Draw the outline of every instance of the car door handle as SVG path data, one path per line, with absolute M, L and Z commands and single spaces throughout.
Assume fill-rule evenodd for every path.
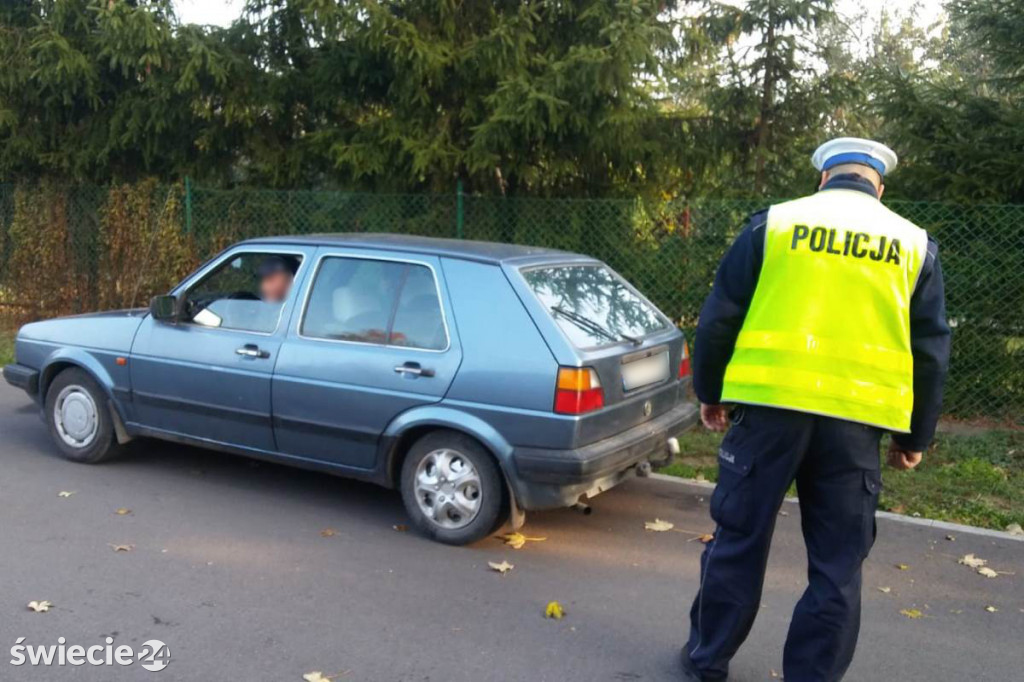
M 421 367 L 419 363 L 411 362 L 407 362 L 393 368 L 396 373 L 414 376 L 431 377 L 435 376 L 435 370 Z
M 270 352 L 262 350 L 257 346 L 253 344 L 247 344 L 235 350 L 236 354 L 241 356 L 262 359 L 270 358 Z

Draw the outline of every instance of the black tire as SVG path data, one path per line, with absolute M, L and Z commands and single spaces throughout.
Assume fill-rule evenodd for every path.
M 51 383 L 46 393 L 44 415 L 50 434 L 58 448 L 66 459 L 80 463 L 92 464 L 110 459 L 120 452 L 115 433 L 106 394 L 88 373 L 78 368 L 69 368 L 60 372 Z M 63 425 L 58 425 L 56 414 L 58 400 L 65 401 L 71 399 L 79 403 L 67 417 L 84 423 L 91 423 L 92 427 L 82 426 L 79 433 L 84 429 L 90 434 L 87 441 L 84 437 L 81 445 L 74 445 L 64 438 L 75 439 L 69 430 L 62 434 Z M 94 410 L 89 414 L 87 396 Z
M 504 478 L 497 463 L 490 453 L 475 439 L 455 431 L 439 430 L 427 434 L 414 443 L 405 457 L 400 477 L 401 494 L 412 524 L 431 539 L 450 545 L 465 545 L 481 540 L 495 531 L 506 519 L 508 511 Z M 478 480 L 475 515 L 467 522 L 455 511 L 444 512 L 444 521 L 440 522 L 426 512 L 418 497 L 424 491 L 417 487 L 417 476 L 423 462 L 424 472 L 428 472 L 441 451 L 450 452 L 452 471 L 468 471 L 464 468 L 468 463 L 475 472 Z M 458 489 L 459 484 L 447 482 L 448 489 L 436 489 L 439 496 L 456 491 L 472 504 L 472 483 L 462 482 L 470 487 Z M 460 460 L 464 463 L 458 466 L 455 460 Z

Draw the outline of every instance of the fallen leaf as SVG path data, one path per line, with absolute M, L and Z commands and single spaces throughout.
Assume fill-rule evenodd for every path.
M 303 675 L 303 679 L 307 682 L 329 682 L 345 676 L 351 671 L 349 669 L 344 671 L 330 675 L 326 675 L 318 671 L 307 673 Z
M 995 613 L 999 610 L 995 607 L 990 605 L 985 607 L 986 612 Z
M 331 528 L 326 528 L 319 533 L 323 537 L 332 537 L 336 535 L 336 531 Z
M 990 578 L 995 578 L 999 575 L 997 572 L 990 568 L 984 566 L 977 569 L 977 573 L 983 576 Z
M 521 549 L 528 542 L 536 542 L 545 541 L 547 537 L 528 537 L 518 532 L 514 532 L 501 537 L 509 547 L 510 546 L 514 549 Z
M 562 619 L 565 615 L 565 611 L 558 601 L 552 601 L 547 604 L 545 611 L 545 618 L 558 619 Z
M 135 546 L 131 544 L 110 544 L 110 546 L 114 552 L 127 552 L 131 551 Z
M 784 517 L 789 516 L 789 512 L 782 510 L 779 513 L 779 515 Z
M 714 534 L 703 534 L 695 538 L 701 542 L 701 543 L 706 544 L 714 540 Z
M 120 508 L 115 511 L 116 515 L 120 515 L 122 516 L 130 514 L 132 510 L 125 508 Z
M 777 671 L 773 669 L 771 669 L 770 672 L 771 677 L 774 678 L 778 678 L 779 676 Z
M 1015 536 L 1019 536 L 1024 535 L 1024 528 L 1018 523 L 1012 523 L 1005 528 L 1006 532 L 1010 534 Z
M 407 525 L 403 524 L 395 524 L 397 525 L 393 525 L 393 530 L 397 532 L 406 532 L 408 529 Z
M 488 562 L 488 566 L 495 571 L 500 572 L 502 575 L 506 574 L 514 568 L 514 565 L 504 560 L 500 563 L 492 562 Z
M 75 491 L 61 491 L 58 493 L 58 497 L 64 498 L 68 498 L 75 494 Z
M 946 535 L 945 538 L 948 541 L 952 542 L 956 540 L 955 536 L 951 535 Z
M 27 608 L 37 613 L 46 612 L 52 607 L 52 603 L 43 599 L 42 601 L 31 601 L 27 604 Z
M 986 565 L 987 564 L 987 560 L 977 557 L 973 554 L 967 554 L 959 559 L 958 563 L 976 569 Z
M 899 570 L 904 571 L 909 570 L 910 566 L 906 564 L 900 563 L 893 565 Z
M 891 587 L 877 587 L 878 591 L 883 592 L 881 593 L 887 594 L 891 593 Z
M 898 505 L 888 508 L 888 512 L 894 513 L 901 514 L 905 511 L 905 507 L 902 505 Z
M 919 619 L 923 618 L 923 614 L 920 610 L 916 609 L 901 609 L 900 614 L 910 619 Z
M 649 521 L 645 522 L 645 529 L 650 531 L 661 532 L 672 530 L 674 528 L 674 524 L 670 522 L 661 520 L 656 518 L 654 521 Z

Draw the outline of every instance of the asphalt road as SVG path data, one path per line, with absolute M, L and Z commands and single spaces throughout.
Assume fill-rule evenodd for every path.
M 593 500 L 593 515 L 567 510 L 529 515 L 525 535 L 548 538 L 516 551 L 491 538 L 468 548 L 444 547 L 393 527 L 406 521 L 398 494 L 363 484 L 175 445 L 141 442 L 126 459 L 99 466 L 76 465 L 58 458 L 34 407 L 23 393 L 1 386 L 0 408 L 0 680 L 159 680 L 255 682 L 301 682 L 303 673 L 320 671 L 341 681 L 570 681 L 677 680 L 679 649 L 686 635 L 685 616 L 697 584 L 700 543 L 683 532 L 645 532 L 644 521 L 662 518 L 690 531 L 711 531 L 705 492 L 672 482 L 638 479 Z M 880 520 L 878 543 L 866 566 L 864 617 L 860 648 L 847 680 L 1021 680 L 1024 663 L 1024 542 L 947 532 Z M 804 559 L 796 505 L 787 505 L 779 523 L 760 616 L 747 643 L 735 659 L 732 680 L 774 680 L 791 611 L 803 585 Z M 20 636 L 30 645 L 53 645 L 62 635 L 70 646 L 103 644 L 105 636 L 137 648 L 150 638 L 166 642 L 173 656 L 168 667 L 157 674 L 138 667 L 13 667 L 9 650 Z M 956 562 L 966 552 L 986 558 L 994 569 L 1016 573 L 987 579 Z M 563 603 L 568 615 L 561 621 L 543 619 L 544 606 L 553 599 Z M 506 577 L 487 569 L 488 560 L 516 565 Z M 49 600 L 54 606 L 44 614 L 27 610 L 29 600 Z M 918 609 L 923 617 L 910 620 L 900 609 Z M 133 545 L 130 552 L 115 552 L 111 545 Z

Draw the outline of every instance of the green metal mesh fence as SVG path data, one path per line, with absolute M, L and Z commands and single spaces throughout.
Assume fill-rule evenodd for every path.
M 144 305 L 151 294 L 165 291 L 197 264 L 220 249 L 243 238 L 279 234 L 334 232 L 389 232 L 530 244 L 586 253 L 608 262 L 685 328 L 691 331 L 710 287 L 718 261 L 750 213 L 766 206 L 765 200 L 708 200 L 651 204 L 627 200 L 532 199 L 469 196 L 364 194 L 324 191 L 214 190 L 147 184 L 110 188 L 0 185 L 0 329 L 38 318 L 103 308 Z M 1024 422 L 1024 205 L 972 205 L 893 201 L 886 204 L 938 238 L 946 281 L 949 319 L 954 330 L 951 372 L 947 385 L 946 410 L 952 416 Z

